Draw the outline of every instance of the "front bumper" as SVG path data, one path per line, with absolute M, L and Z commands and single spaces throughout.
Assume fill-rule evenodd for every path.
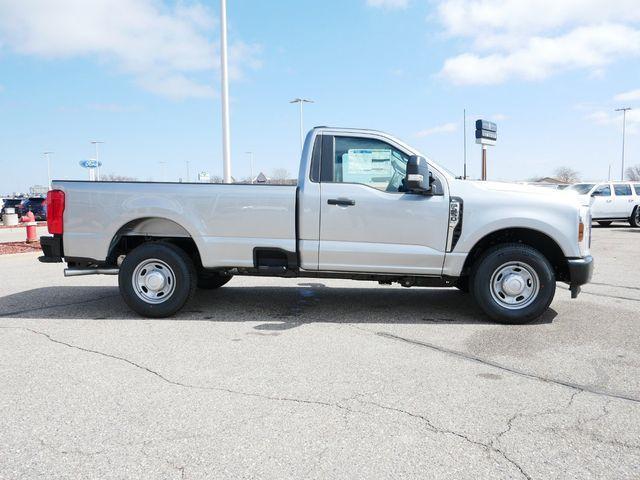
M 576 298 L 580 291 L 580 286 L 590 282 L 593 274 L 593 257 L 590 255 L 580 258 L 572 258 L 567 260 L 569 272 L 569 282 L 572 298 Z
M 62 258 L 64 255 L 63 251 L 62 236 L 58 235 L 52 236 L 44 236 L 40 237 L 40 242 L 44 255 L 38 258 L 39 261 L 43 263 L 59 263 L 63 261 Z

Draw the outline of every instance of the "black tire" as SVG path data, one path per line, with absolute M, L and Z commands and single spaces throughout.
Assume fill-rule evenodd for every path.
M 639 228 L 640 226 L 640 206 L 636 206 L 629 220 L 630 225 L 635 228 Z
M 233 277 L 232 275 L 225 275 L 215 272 L 199 272 L 197 279 L 197 287 L 200 289 L 210 290 L 219 288 L 229 282 Z
M 171 244 L 162 242 L 144 243 L 133 250 L 125 257 L 119 272 L 119 286 L 120 292 L 128 306 L 134 311 L 143 317 L 160 318 L 171 316 L 180 310 L 192 297 L 195 291 L 197 279 L 195 268 L 191 259 L 182 249 Z M 149 273 L 145 273 L 145 268 L 136 273 L 139 266 L 143 266 L 147 263 L 149 267 L 157 272 L 167 271 L 165 267 L 169 267 L 170 272 L 164 280 L 164 285 L 169 285 L 172 289 L 165 298 L 156 297 L 157 303 L 149 303 L 155 300 L 145 301 L 144 297 L 151 297 L 154 292 L 139 284 L 149 278 Z M 138 294 L 135 290 L 140 287 Z M 154 264 L 155 260 L 159 261 Z
M 601 226 L 603 227 L 607 227 L 611 225 L 612 223 L 612 221 L 598 221 L 597 223 Z
M 556 287 L 555 273 L 549 261 L 537 250 L 529 246 L 520 244 L 503 244 L 494 247 L 483 254 L 474 264 L 471 275 L 470 283 L 471 291 L 475 300 L 480 307 L 490 318 L 499 323 L 510 324 L 524 324 L 535 320 L 547 310 L 554 296 Z M 504 292 L 509 292 L 500 282 L 499 272 L 509 272 L 502 274 L 517 277 L 516 282 L 524 281 L 525 288 L 531 288 L 530 294 L 525 291 L 523 295 L 513 294 L 515 303 L 508 307 L 504 306 L 509 298 Z M 518 307 L 516 302 L 519 298 L 522 306 Z M 504 298 L 498 301 L 500 297 Z

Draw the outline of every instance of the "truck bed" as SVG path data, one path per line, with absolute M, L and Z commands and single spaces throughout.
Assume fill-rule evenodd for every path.
M 129 182 L 54 181 L 53 188 L 65 192 L 65 201 L 63 245 L 65 257 L 105 260 L 115 233 L 122 234 L 137 234 L 153 236 L 159 220 L 148 221 L 161 218 L 162 234 L 166 237 L 168 227 L 178 237 L 191 236 L 198 247 L 204 268 L 254 266 L 253 253 L 255 247 L 275 248 L 296 252 L 296 187 L 281 185 L 161 183 Z

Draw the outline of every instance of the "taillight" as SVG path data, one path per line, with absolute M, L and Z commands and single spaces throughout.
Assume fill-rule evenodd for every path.
M 47 194 L 46 205 L 47 203 L 47 223 L 49 234 L 63 234 L 63 217 L 65 206 L 65 195 L 63 191 L 59 190 L 50 190 Z

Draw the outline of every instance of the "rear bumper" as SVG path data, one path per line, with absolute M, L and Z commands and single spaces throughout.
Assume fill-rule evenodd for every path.
M 40 242 L 44 255 L 38 258 L 41 263 L 59 263 L 63 261 L 62 258 L 64 255 L 63 251 L 62 236 L 58 235 L 53 236 L 46 236 L 40 237 Z

